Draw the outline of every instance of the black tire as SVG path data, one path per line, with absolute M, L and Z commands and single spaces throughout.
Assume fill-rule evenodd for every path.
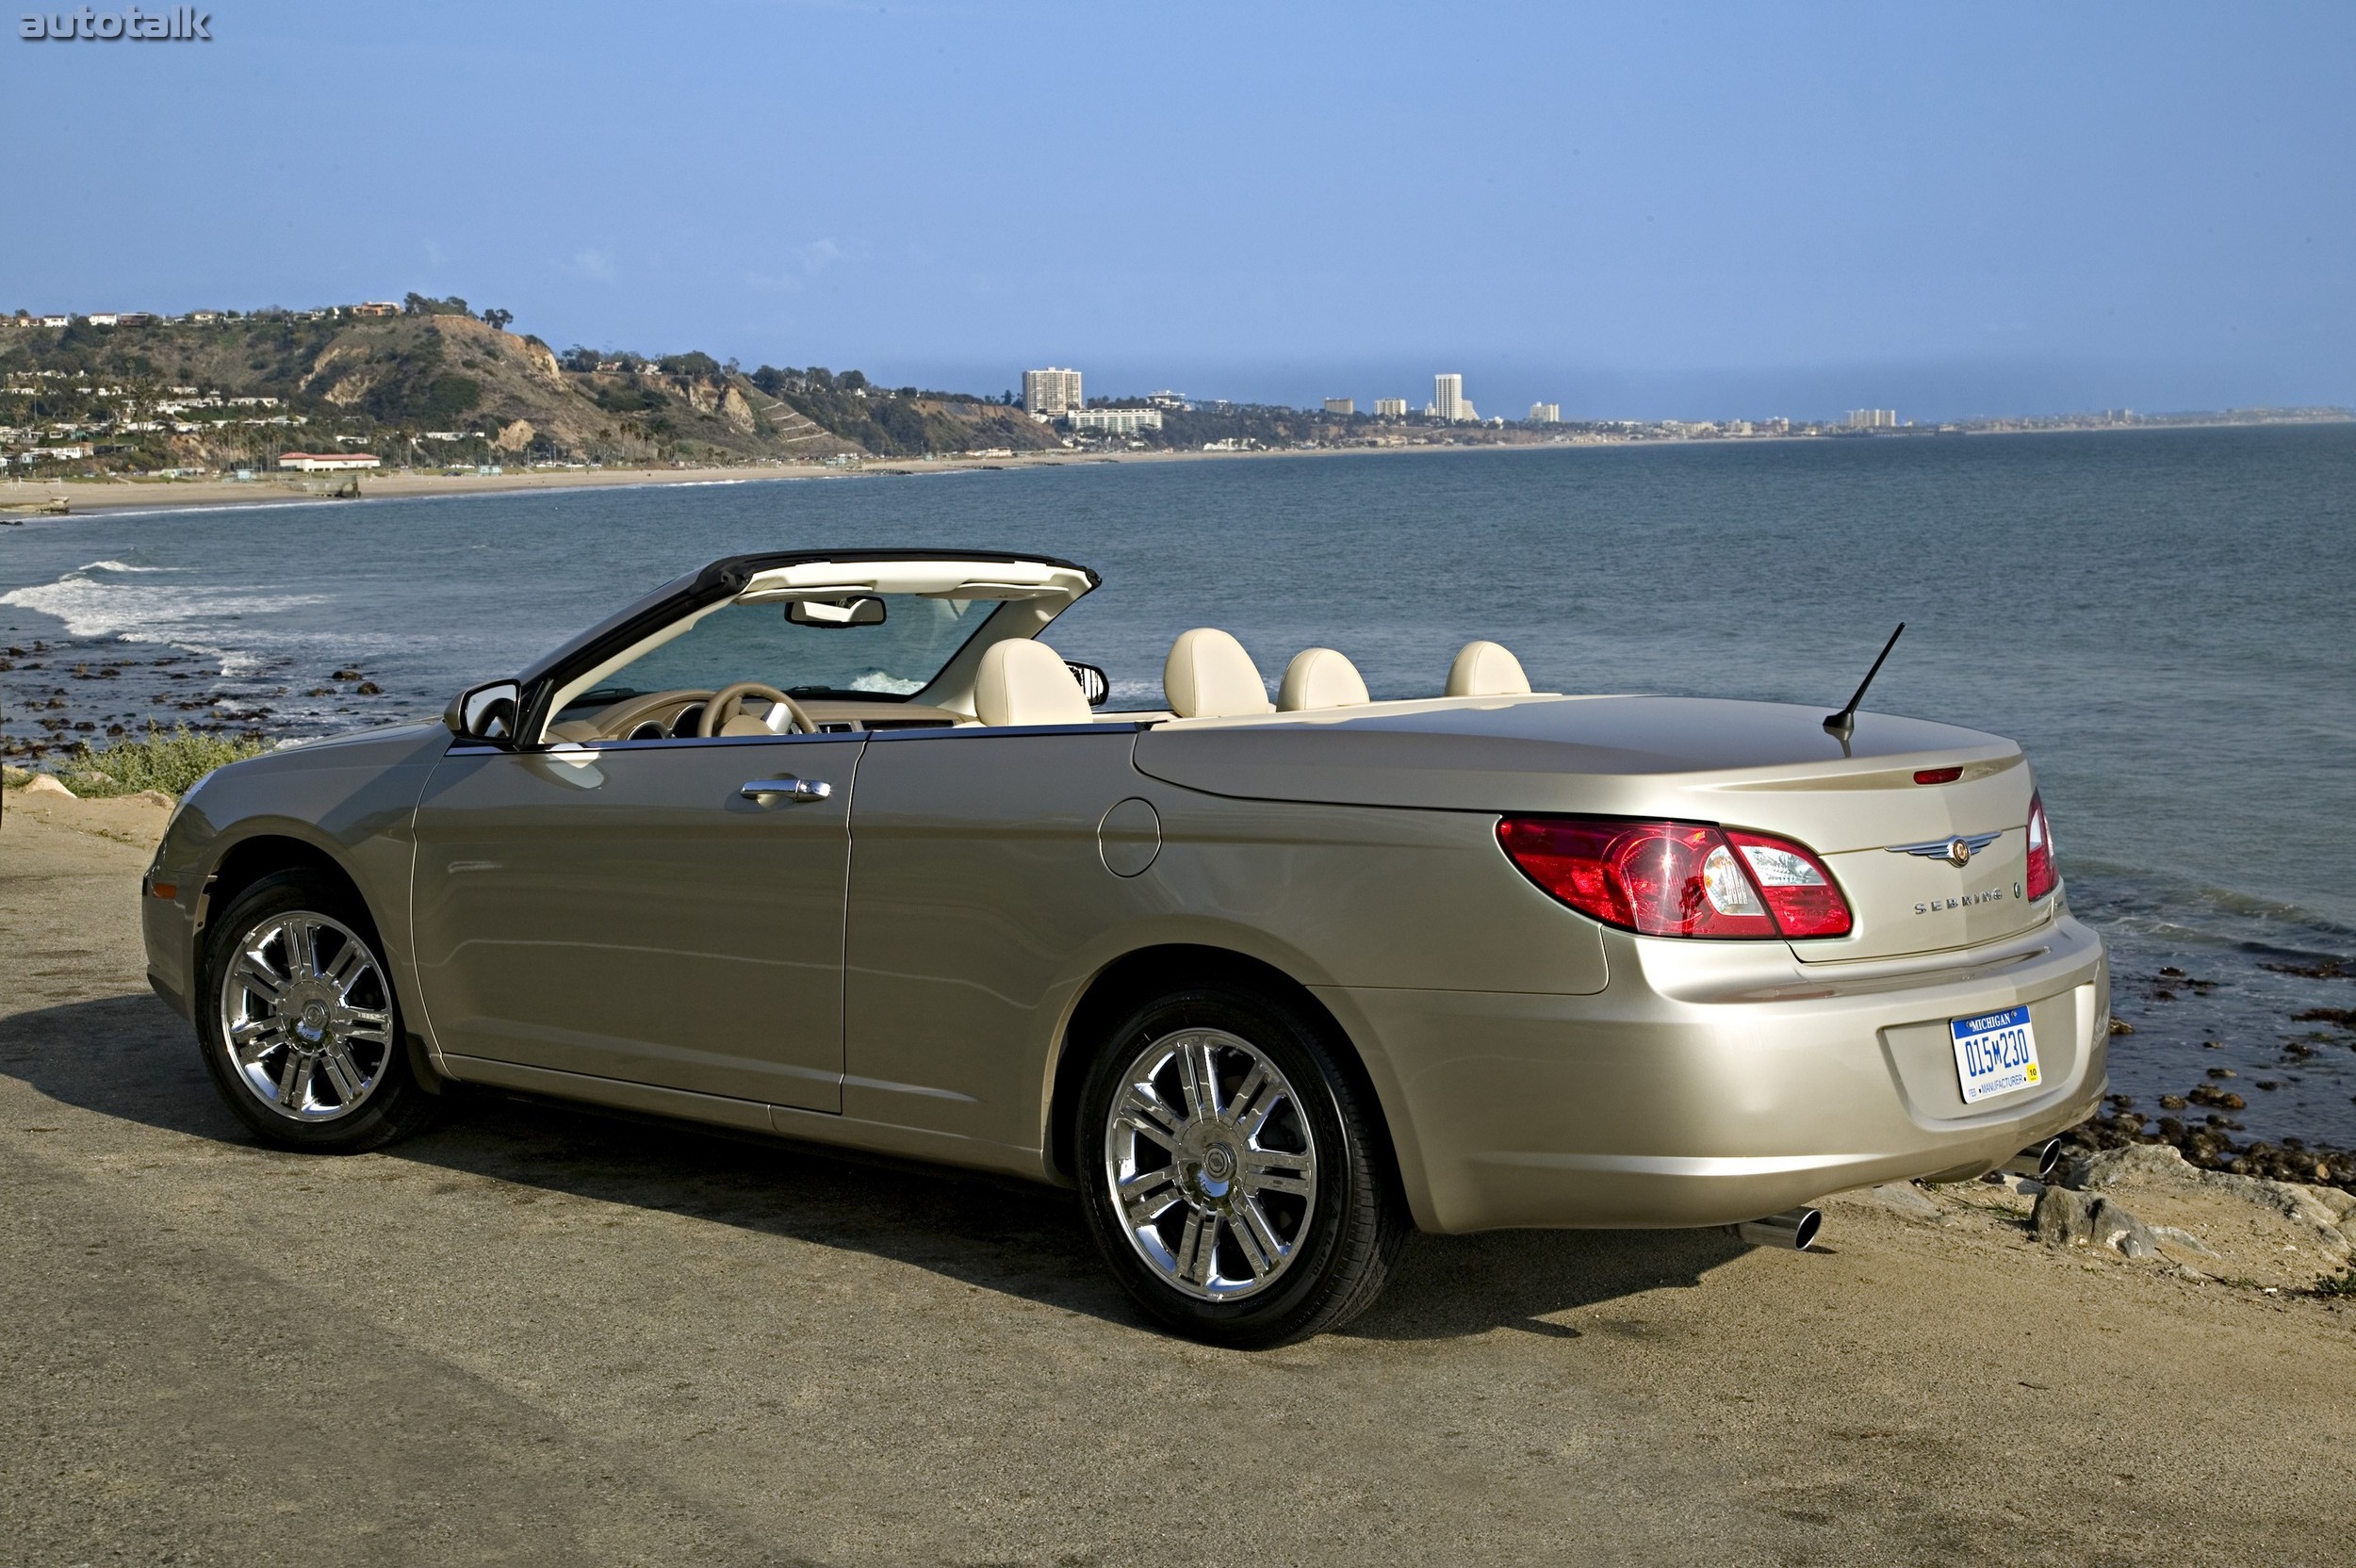
M 1168 993 L 1137 1008 L 1098 1049 L 1078 1100 L 1074 1147 L 1085 1213 L 1100 1256 L 1132 1297 L 1156 1320 L 1186 1336 L 1237 1348 L 1269 1348 L 1342 1327 L 1374 1303 L 1413 1228 L 1392 1170 L 1371 1097 L 1344 1067 L 1325 1031 L 1272 999 L 1241 988 L 1209 985 Z M 1306 1147 L 1314 1159 L 1313 1199 L 1298 1200 L 1296 1230 L 1273 1232 L 1293 1248 L 1265 1285 L 1246 1282 L 1237 1299 L 1203 1299 L 1222 1265 L 1203 1265 L 1203 1282 L 1189 1281 L 1183 1264 L 1190 1240 L 1169 1245 L 1169 1232 L 1199 1225 L 1220 1247 L 1250 1246 L 1242 1266 L 1254 1275 L 1273 1251 L 1239 1235 L 1248 1222 L 1231 1218 L 1222 1225 L 1200 1207 L 1211 1160 L 1188 1162 L 1158 1136 L 1144 1144 L 1112 1126 L 1116 1100 L 1126 1097 L 1134 1073 L 1176 1041 L 1215 1037 L 1236 1040 L 1278 1070 L 1297 1095 L 1298 1110 L 1271 1138 Z M 1163 1179 L 1172 1200 L 1155 1238 L 1133 1227 L 1115 1188 L 1118 1171 L 1137 1163 L 1122 1142 L 1182 1174 Z M 1211 1075 L 1221 1102 L 1233 1091 L 1240 1102 L 1252 1057 L 1235 1046 L 1215 1045 Z M 1168 1244 L 1175 1261 L 1149 1262 L 1148 1248 Z M 1196 1122 L 1177 1141 L 1198 1148 L 1203 1123 Z M 1269 1210 L 1288 1200 L 1268 1193 Z M 1267 1122 L 1271 1127 L 1289 1114 L 1280 1109 Z
M 437 1108 L 436 1099 L 420 1086 L 410 1064 L 403 1021 L 381 939 L 366 908 L 346 886 L 316 870 L 295 869 L 268 875 L 242 891 L 206 925 L 193 1011 L 205 1068 L 232 1113 L 265 1142 L 290 1149 L 327 1153 L 358 1152 L 382 1147 L 426 1125 Z M 340 1062 L 357 1065 L 360 1076 L 338 1081 L 318 1051 L 303 1051 L 294 1023 L 276 1030 L 285 1042 L 256 1064 L 265 1076 L 276 1076 L 291 1053 L 310 1058 L 294 1072 L 317 1090 L 297 1095 L 303 1110 L 283 1112 L 265 1102 L 261 1089 L 243 1075 L 229 1043 L 225 1006 L 255 1011 L 260 996 L 241 978 L 235 1001 L 224 1001 L 242 942 L 254 933 L 292 918 L 313 934 L 313 969 L 337 966 L 349 939 L 360 942 L 374 974 L 364 970 L 351 989 L 350 1002 L 384 1017 L 382 1044 L 321 1031 L 321 1041 L 342 1046 Z M 317 973 L 302 982 L 324 997 L 332 980 Z M 270 949 L 273 967 L 286 962 L 284 936 Z M 339 1086 L 351 1081 L 365 1086 L 346 1098 Z M 359 1033 L 376 1034 L 374 1025 L 354 1025 Z M 301 965 L 286 965 L 299 978 Z

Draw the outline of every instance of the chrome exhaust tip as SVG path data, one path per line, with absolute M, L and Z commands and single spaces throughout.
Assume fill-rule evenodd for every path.
M 2063 1157 L 2064 1146 L 2062 1140 L 2055 1138 L 2021 1151 L 1997 1166 L 2000 1171 L 2050 1183 Z
M 1817 1236 L 1822 1225 L 1822 1212 L 1812 1207 L 1800 1207 L 1756 1220 L 1740 1223 L 1732 1227 L 1738 1237 L 1749 1245 L 1806 1250 Z

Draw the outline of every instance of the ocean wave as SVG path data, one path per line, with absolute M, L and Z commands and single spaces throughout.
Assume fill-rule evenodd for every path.
M 70 637 L 91 639 L 114 638 L 131 642 L 185 644 L 196 637 L 209 644 L 218 637 L 224 622 L 235 623 L 326 603 L 326 596 L 272 593 L 220 588 L 150 586 L 115 582 L 85 575 L 90 568 L 81 568 L 49 583 L 22 587 L 0 596 L 0 603 L 57 618 Z
M 158 573 L 183 573 L 193 569 L 186 567 L 139 565 L 113 560 L 104 560 L 85 564 L 69 577 L 90 571 L 142 574 Z

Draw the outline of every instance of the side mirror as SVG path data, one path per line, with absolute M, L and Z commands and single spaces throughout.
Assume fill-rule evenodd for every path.
M 881 597 L 870 595 L 859 595 L 837 599 L 793 600 L 787 604 L 785 617 L 790 624 L 817 629 L 843 629 L 883 624 L 887 617 L 887 605 Z
M 1082 690 L 1090 708 L 1102 707 L 1108 700 L 1110 693 L 1109 678 L 1105 672 L 1097 666 L 1078 662 L 1067 661 L 1065 665 Z
M 459 739 L 503 746 L 515 743 L 521 689 L 515 679 L 490 681 L 469 689 L 452 700 L 444 713 L 444 725 Z

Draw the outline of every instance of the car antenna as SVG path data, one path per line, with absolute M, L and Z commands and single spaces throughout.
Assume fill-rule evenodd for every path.
M 1845 743 L 1853 733 L 1857 710 L 1873 680 L 1906 629 L 1906 623 L 1900 622 L 1847 705 L 1840 711 L 1827 715 L 1823 722 L 1824 727 Z

